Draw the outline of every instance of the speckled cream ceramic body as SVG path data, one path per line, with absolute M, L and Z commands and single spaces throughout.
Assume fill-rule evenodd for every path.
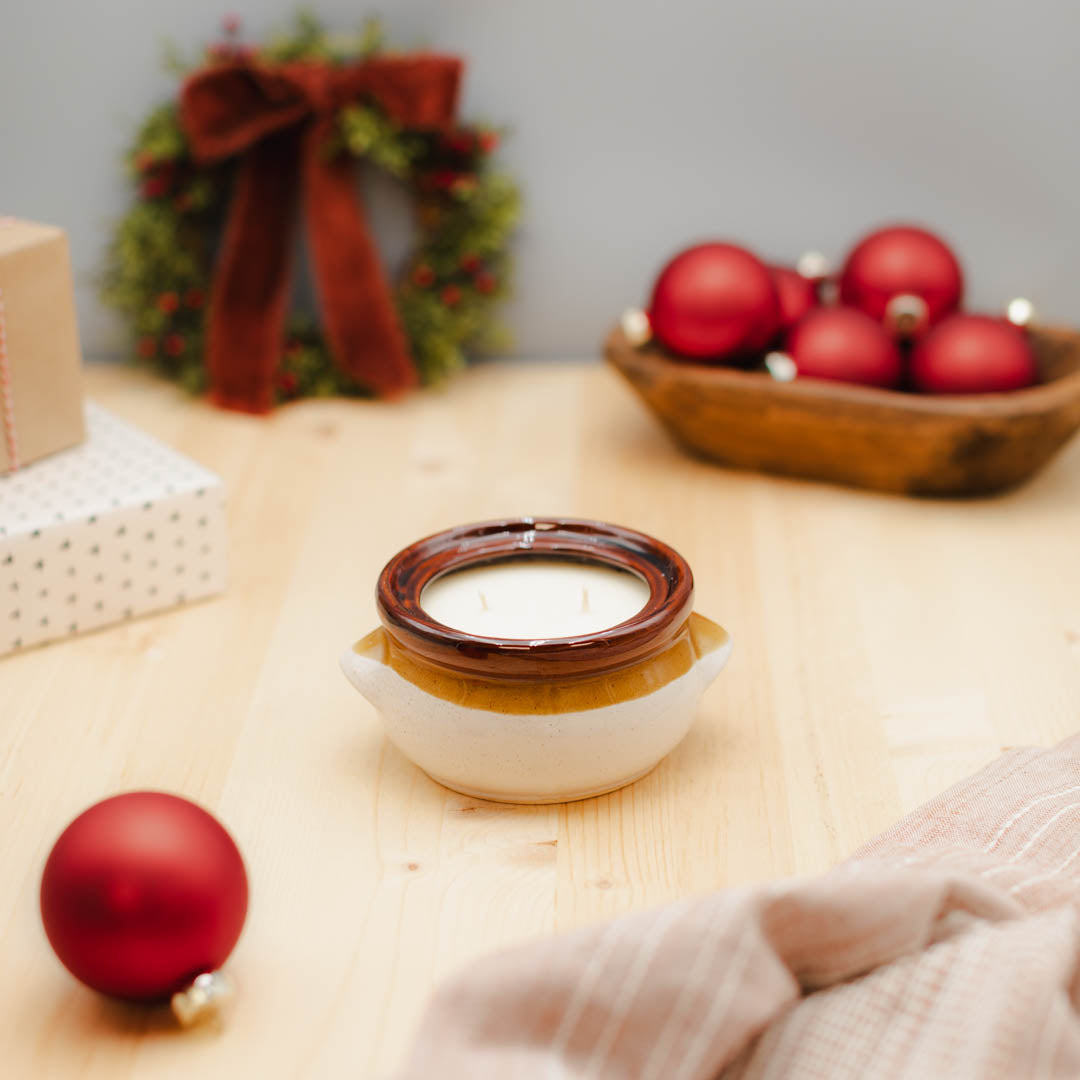
M 616 672 L 576 681 L 541 681 L 502 684 L 439 671 L 410 658 L 381 627 L 344 653 L 340 663 L 349 680 L 375 706 L 394 745 L 439 783 L 468 795 L 497 801 L 543 803 L 575 800 L 611 791 L 647 773 L 687 735 L 702 693 L 723 668 L 731 651 L 730 637 L 718 625 L 693 613 L 675 642 L 661 654 Z

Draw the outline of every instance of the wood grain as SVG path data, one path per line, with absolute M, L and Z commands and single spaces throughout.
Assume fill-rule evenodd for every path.
M 230 491 L 232 584 L 223 598 L 0 660 L 0 955 L 0 1043 L 4 1078 L 379 1077 L 394 1068 L 435 980 L 465 961 L 498 946 L 699 891 L 823 869 L 915 805 L 1014 744 L 1052 742 L 1076 730 L 1080 695 L 1080 578 L 1075 569 L 1080 520 L 1080 444 L 1073 445 L 1015 494 L 976 502 L 923 502 L 719 469 L 680 452 L 614 373 L 596 364 L 560 363 L 477 366 L 448 387 L 393 406 L 341 401 L 302 403 L 263 419 L 215 412 L 148 376 L 118 368 L 91 368 L 87 382 L 95 399 L 225 475 Z M 524 513 L 594 516 L 667 539 L 694 568 L 699 609 L 732 630 L 736 651 L 687 740 L 646 780 L 609 796 L 562 807 L 516 808 L 477 802 L 440 789 L 384 743 L 371 710 L 337 671 L 337 652 L 376 625 L 373 588 L 382 563 L 406 543 L 451 524 Z M 104 795 L 141 786 L 177 790 L 219 813 L 244 848 L 253 885 L 251 918 L 230 966 L 240 990 L 226 1026 L 176 1034 L 167 1015 L 106 1002 L 74 983 L 50 953 L 38 921 L 35 892 L 50 843 L 75 813 Z
M 779 383 L 766 372 L 684 362 L 671 358 L 656 346 L 632 347 L 621 329 L 612 330 L 604 347 L 608 359 L 628 380 L 678 441 L 692 452 L 728 465 L 878 490 L 923 495 L 969 495 L 999 492 L 1018 485 L 1043 467 L 1080 426 L 1080 332 L 1042 328 L 1031 333 L 1042 381 L 1033 387 L 1002 394 L 951 396 L 924 395 L 817 379 Z

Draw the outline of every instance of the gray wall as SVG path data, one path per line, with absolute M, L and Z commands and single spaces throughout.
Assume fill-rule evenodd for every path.
M 621 307 L 640 299 L 664 255 L 701 236 L 734 237 L 777 259 L 815 245 L 837 254 L 865 227 L 886 218 L 920 219 L 941 227 L 965 257 L 974 303 L 993 306 L 1017 292 L 1033 296 L 1047 316 L 1080 322 L 1076 277 L 1080 256 L 1080 146 L 1075 119 L 1080 100 L 1080 3 L 1070 0 L 1001 3 L 994 0 L 824 0 L 820 3 L 588 0 L 385 0 L 382 10 L 393 39 L 408 44 L 421 40 L 468 57 L 466 112 L 515 127 L 503 156 L 527 189 L 528 215 L 520 235 L 517 298 L 508 313 L 521 354 L 588 353 Z M 174 85 L 158 64 L 165 38 L 189 49 L 216 32 L 221 12 L 234 6 L 255 38 L 293 14 L 297 0 L 185 0 L 0 0 L 0 211 L 58 223 L 70 230 L 79 284 L 82 329 L 87 353 L 106 353 L 118 345 L 117 327 L 96 303 L 92 280 L 110 224 L 128 198 L 117 159 L 139 117 Z M 354 26 L 370 8 L 337 0 L 312 5 L 331 25 Z

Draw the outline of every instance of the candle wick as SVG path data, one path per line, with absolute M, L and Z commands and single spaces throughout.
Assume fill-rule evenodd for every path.
M 480 601 L 482 611 L 488 611 L 488 605 L 483 591 L 478 590 L 478 594 Z
M 582 614 L 586 614 L 589 613 L 589 600 L 587 588 L 583 586 L 582 592 L 583 596 L 582 603 Z

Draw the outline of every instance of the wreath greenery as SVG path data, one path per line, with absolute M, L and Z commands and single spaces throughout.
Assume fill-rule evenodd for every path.
M 343 107 L 337 115 L 335 141 L 327 152 L 343 152 L 372 164 L 407 184 L 414 197 L 418 242 L 394 291 L 397 308 L 419 375 L 425 384 L 438 381 L 464 364 L 465 348 L 494 349 L 506 345 L 501 329 L 493 322 L 494 305 L 507 292 L 511 267 L 507 247 L 520 210 L 516 183 L 491 167 L 500 132 L 489 126 L 464 124 L 443 135 L 400 130 L 376 105 L 358 102 Z M 229 164 L 201 166 L 192 157 L 173 102 L 156 108 L 142 123 L 126 160 L 137 191 L 136 202 L 118 223 L 108 249 L 102 295 L 130 324 L 134 354 L 197 393 L 207 385 L 203 357 L 204 320 L 215 251 L 229 197 L 232 169 Z M 334 64 L 356 62 L 385 51 L 381 27 L 373 21 L 354 34 L 330 34 L 310 15 L 301 15 L 293 31 L 258 48 L 238 43 L 236 20 L 226 20 L 227 39 L 209 46 L 199 65 L 187 65 L 171 56 L 170 69 L 186 75 L 195 67 L 247 55 L 262 62 L 319 61 Z M 366 389 L 345 377 L 335 365 L 314 319 L 296 313 L 290 317 L 276 382 L 278 401 L 310 395 L 365 395 Z

